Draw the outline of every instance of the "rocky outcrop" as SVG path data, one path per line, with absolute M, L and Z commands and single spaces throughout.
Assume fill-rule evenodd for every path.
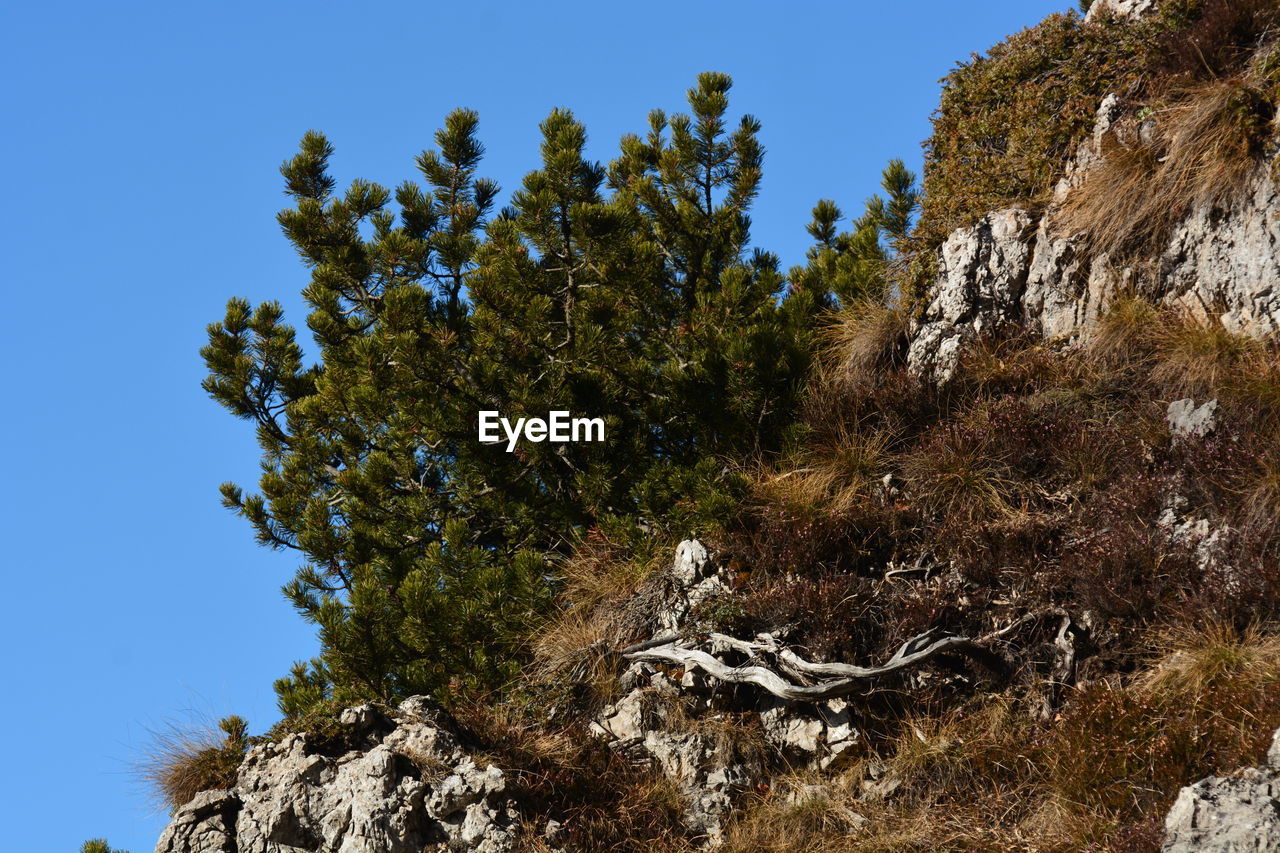
M 1175 443 L 1206 436 L 1216 428 L 1218 404 L 1216 398 L 1197 405 L 1194 399 L 1187 398 L 1171 402 L 1167 409 L 1166 420 Z
M 344 853 L 418 853 L 425 850 L 466 850 L 481 853 L 506 853 L 515 849 L 515 809 L 505 793 L 506 779 L 500 767 L 480 765 L 464 750 L 449 716 L 429 700 L 419 697 L 405 701 L 390 717 L 367 705 L 346 710 L 340 719 L 339 748 L 314 735 L 294 734 L 252 748 L 240 768 L 236 784 L 231 790 L 204 792 L 178 810 L 156 847 L 157 853 L 279 853 L 322 850 Z
M 1035 222 L 1025 210 L 1010 209 L 990 213 L 975 225 L 954 232 L 942 247 L 939 278 L 924 312 L 914 328 L 908 352 L 908 366 L 915 373 L 939 382 L 950 378 L 957 364 L 962 346 L 974 337 L 1022 321 L 1022 299 L 1034 250 Z
M 1226 777 L 1210 777 L 1182 789 L 1165 821 L 1166 835 L 1162 853 L 1259 853 L 1263 851 L 1280 851 L 1280 730 L 1275 736 L 1264 767 L 1246 768 Z
M 1153 11 L 1157 5 L 1157 0 L 1095 0 L 1089 8 L 1086 17 L 1086 21 L 1099 21 L 1108 16 L 1129 19 L 1139 18 Z
M 1051 340 L 1083 338 L 1117 292 L 1135 292 L 1162 304 L 1219 320 L 1227 330 L 1261 336 L 1280 333 L 1280 187 L 1272 176 L 1272 164 L 1262 164 L 1227 206 L 1200 205 L 1175 227 L 1161 249 L 1149 257 L 1118 262 L 1104 253 L 1086 252 L 1078 236 L 1062 233 L 1056 215 L 1064 201 L 1105 158 L 1103 142 L 1120 128 L 1139 139 L 1152 132 L 1152 121 L 1125 120 L 1126 104 L 1114 94 L 1099 105 L 1093 134 L 1082 142 L 1054 191 L 1053 202 L 1038 220 L 1023 209 L 992 211 L 973 226 L 955 230 L 941 248 L 938 276 L 911 331 L 907 364 L 915 374 L 942 383 L 952 376 L 963 345 L 975 336 L 1019 323 Z M 1146 6 L 1100 0 L 1093 7 L 1111 6 L 1120 11 Z
M 237 853 L 236 830 L 236 819 L 242 804 L 240 798 L 232 791 L 215 790 L 200 792 L 189 802 L 178 810 L 161 837 L 156 849 L 158 853 L 188 853 Z
M 697 606 L 713 598 L 727 593 L 730 589 L 721 578 L 704 544 L 695 539 L 682 541 L 677 548 L 673 564 L 667 571 L 667 596 L 657 609 L 656 620 L 659 632 L 672 633 L 677 632 Z
M 770 778 L 768 758 L 782 759 L 783 766 L 829 768 L 846 757 L 861 741 L 847 701 L 837 699 L 806 703 L 788 702 L 763 692 L 738 691 L 692 667 L 678 671 L 649 662 L 633 662 L 618 679 L 624 695 L 598 715 L 592 729 L 633 761 L 645 761 L 660 771 L 681 792 L 685 829 L 711 847 L 720 839 L 739 795 Z M 669 591 L 659 614 L 657 635 L 649 644 L 673 640 L 690 627 L 696 605 L 732 593 L 704 544 L 689 539 L 678 546 L 673 564 L 664 575 Z

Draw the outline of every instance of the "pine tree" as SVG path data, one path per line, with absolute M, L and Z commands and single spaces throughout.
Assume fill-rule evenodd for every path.
M 126 851 L 112 848 L 105 839 L 92 839 L 87 841 L 82 845 L 80 853 L 129 853 Z
M 806 266 L 792 269 L 790 276 L 797 286 L 812 291 L 818 298 L 829 299 L 832 295 L 842 305 L 853 305 L 864 299 L 883 301 L 893 296 L 893 288 L 904 272 L 901 259 L 907 256 L 910 234 L 921 199 L 915 176 L 896 158 L 884 170 L 881 181 L 886 196 L 874 195 L 867 201 L 863 215 L 854 221 L 849 231 L 841 233 L 836 229 L 844 214 L 833 200 L 822 199 L 814 208 L 808 232 L 816 242 L 808 253 Z
M 407 181 L 393 192 L 358 179 L 339 197 L 327 166 L 333 150 L 323 135 L 309 132 L 282 171 L 293 204 L 279 222 L 312 274 L 304 294 L 320 361 L 308 367 L 278 305 L 232 300 L 203 352 L 210 372 L 204 388 L 235 415 L 256 423 L 264 470 L 258 495 L 225 484 L 223 502 L 249 520 L 262 544 L 299 552 L 304 562 L 284 591 L 297 609 L 318 628 L 322 652 L 277 683 L 283 711 L 294 716 L 325 702 L 444 691 L 451 684 L 499 684 L 519 666 L 518 644 L 554 600 L 556 563 L 589 528 L 604 524 L 637 536 L 642 529 L 686 526 L 727 488 L 724 459 L 776 449 L 795 409 L 807 363 L 807 336 L 823 303 L 805 290 L 787 291 L 775 257 L 749 250 L 749 209 L 760 181 L 759 123 L 747 116 L 726 133 L 728 76 L 704 73 L 689 94 L 691 116 L 653 114 L 648 137 L 625 137 L 621 155 L 607 169 L 585 157 L 586 131 L 569 110 L 556 110 L 543 122 L 540 161 L 498 216 L 491 216 L 498 187 L 476 175 L 482 154 L 474 112 L 455 111 L 417 164 L 426 186 Z M 515 453 L 477 440 L 477 414 L 486 409 L 513 419 L 557 410 L 606 418 L 606 442 L 522 443 Z

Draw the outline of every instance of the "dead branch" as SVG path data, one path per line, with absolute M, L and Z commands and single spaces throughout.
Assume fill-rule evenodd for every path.
M 753 684 L 782 699 L 798 701 L 817 701 L 848 695 L 861 689 L 867 681 L 918 667 L 941 655 L 954 654 L 965 657 L 1002 676 L 1007 675 L 1009 666 L 1001 656 L 965 637 L 950 635 L 931 629 L 904 642 L 889 660 L 880 666 L 864 667 L 839 663 L 813 663 L 780 646 L 774 638 L 764 634 L 757 642 L 749 642 L 719 634 L 710 634 L 712 648 L 733 650 L 747 655 L 749 662 L 739 666 L 730 666 L 708 652 L 689 647 L 687 640 L 670 638 L 658 645 L 651 641 L 621 650 L 622 657 L 632 661 L 673 664 L 686 668 L 697 668 L 724 682 Z

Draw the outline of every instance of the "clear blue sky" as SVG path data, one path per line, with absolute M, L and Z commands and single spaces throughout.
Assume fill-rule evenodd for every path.
M 959 60 L 1069 4 L 1071 0 L 1023 0 L 807 3 L 719 2 L 587 3 L 257 3 L 7 2 L 0 14 L 0 150 L 6 172 L 0 209 L 4 319 L 0 348 L 4 377 L 3 595 L 0 806 L 0 853 L 70 852 L 94 835 L 137 853 L 150 850 L 166 818 L 150 808 L 129 768 L 153 727 L 196 711 L 212 717 L 239 712 L 260 732 L 277 718 L 270 682 L 315 649 L 314 639 L 279 594 L 295 558 L 255 547 L 246 526 L 219 507 L 216 486 L 226 478 L 253 486 L 258 458 L 249 427 L 225 414 L 199 390 L 204 329 L 232 295 L 283 301 L 301 327 L 298 293 L 307 278 L 272 219 L 284 202 L 276 169 L 308 127 L 330 134 L 340 183 L 360 175 L 392 186 L 405 178 L 446 112 L 457 105 L 479 109 L 488 155 L 484 171 L 510 190 L 536 162 L 537 124 L 554 105 L 570 106 L 588 126 L 593 156 L 607 161 L 624 131 L 642 131 L 650 108 L 679 109 L 697 71 L 722 69 L 735 77 L 733 109 L 760 117 L 767 154 L 753 237 L 789 265 L 803 257 L 809 209 L 824 195 L 856 214 L 888 158 L 902 156 L 916 169 L 941 77 Z

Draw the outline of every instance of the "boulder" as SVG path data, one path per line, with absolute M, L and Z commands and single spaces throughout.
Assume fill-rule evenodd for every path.
M 1089 8 L 1086 17 L 1086 21 L 1099 21 L 1109 16 L 1121 19 L 1136 20 L 1155 10 L 1158 0 L 1095 0 Z
M 1215 429 L 1218 400 L 1211 400 L 1197 406 L 1193 399 L 1188 398 L 1174 401 L 1167 406 L 1166 420 L 1173 438 L 1177 441 L 1206 436 Z
M 1246 768 L 1224 777 L 1209 777 L 1181 790 L 1165 821 L 1166 833 L 1162 853 L 1258 853 L 1262 851 L 1280 851 L 1280 730 L 1274 737 L 1265 765 L 1257 768 Z

